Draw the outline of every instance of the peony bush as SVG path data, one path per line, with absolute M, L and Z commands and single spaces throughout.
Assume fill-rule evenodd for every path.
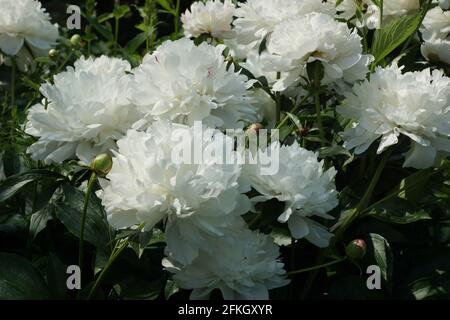
M 79 29 L 70 27 L 67 3 L 31 0 L 0 0 L 0 299 L 196 300 L 339 299 L 448 299 L 450 263 L 450 1 L 414 0 L 213 0 L 185 2 L 174 0 L 116 1 L 112 8 L 93 0 L 82 2 Z

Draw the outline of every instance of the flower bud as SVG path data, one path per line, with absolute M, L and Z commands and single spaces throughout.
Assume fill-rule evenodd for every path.
M 256 133 L 260 132 L 258 131 L 262 129 L 263 129 L 263 125 L 259 123 L 255 123 L 248 127 L 248 128 L 246 132 L 247 134 L 255 132 Z
M 366 253 L 367 249 L 367 246 L 364 240 L 361 239 L 357 239 L 352 241 L 352 242 L 348 244 L 345 250 L 348 257 L 353 260 L 359 260 L 363 258 Z
M 48 53 L 49 58 L 53 59 L 57 57 L 58 55 L 58 51 L 55 49 L 50 49 Z
M 80 45 L 82 40 L 80 35 L 78 34 L 76 34 L 71 37 L 70 42 L 72 45 L 73 46 L 75 47 Z
M 309 133 L 309 129 L 305 127 L 304 127 L 300 129 L 299 132 L 299 133 L 301 137 L 306 137 Z
M 113 163 L 112 158 L 109 154 L 100 154 L 94 159 L 91 165 L 91 169 L 97 174 L 101 176 L 105 176 L 111 171 Z

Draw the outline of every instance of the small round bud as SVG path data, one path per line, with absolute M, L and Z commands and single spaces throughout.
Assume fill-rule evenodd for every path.
M 439 5 L 442 10 L 449 10 L 450 8 L 450 0 L 439 0 Z
M 309 129 L 305 127 L 304 127 L 300 129 L 299 132 L 299 133 L 301 137 L 306 137 L 309 133 Z
M 249 133 L 258 133 L 262 128 L 263 130 L 263 125 L 259 123 L 255 123 L 251 125 L 250 125 L 247 130 L 246 132 Z
M 58 55 L 58 51 L 55 49 L 50 49 L 48 53 L 49 58 L 53 59 L 57 57 Z
M 78 34 L 76 34 L 71 37 L 70 42 L 72 45 L 73 46 L 77 46 L 81 45 L 81 40 L 82 42 L 81 36 Z
M 354 240 L 348 244 L 345 250 L 348 257 L 353 260 L 359 260 L 363 258 L 366 253 L 367 249 L 367 246 L 364 240 L 360 239 L 355 239 L 357 240 Z
M 100 154 L 94 159 L 91 165 L 91 169 L 96 173 L 101 176 L 105 176 L 111 171 L 113 164 L 112 157 L 108 154 Z

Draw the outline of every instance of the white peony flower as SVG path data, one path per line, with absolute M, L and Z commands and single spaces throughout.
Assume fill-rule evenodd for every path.
M 248 81 L 247 77 L 234 71 L 233 64 L 227 70 L 227 63 L 222 55 L 225 47 L 221 45 L 216 47 L 203 43 L 197 47 L 190 39 L 181 39 L 176 41 L 168 41 L 164 43 L 151 55 L 146 55 L 142 64 L 135 71 L 134 81 L 130 93 L 130 100 L 147 116 L 143 124 L 156 120 L 169 120 L 179 123 L 191 125 L 196 121 L 201 121 L 210 127 L 218 127 L 228 129 L 241 128 L 245 126 L 245 122 L 253 122 L 257 119 L 255 113 L 247 98 L 247 90 L 254 84 Z
M 450 11 L 444 11 L 439 7 L 435 7 L 429 11 L 424 19 L 423 24 L 420 30 L 424 41 L 421 48 L 422 55 L 429 61 L 443 62 L 449 64 L 450 64 Z
M 290 146 L 280 146 L 279 142 L 274 142 L 269 147 L 271 153 L 279 152 L 279 171 L 274 175 L 260 175 L 259 165 L 248 165 L 244 166 L 243 176 L 261 196 L 253 197 L 252 202 L 256 203 L 274 199 L 285 203 L 285 210 L 277 220 L 281 223 L 287 223 L 293 237 L 297 239 L 305 238 L 312 243 L 320 247 L 328 246 L 331 235 L 323 226 L 311 219 L 314 216 L 327 219 L 335 219 L 327 213 L 338 205 L 337 193 L 334 181 L 336 171 L 333 167 L 325 171 L 323 161 L 319 162 L 316 154 L 300 147 L 296 142 Z
M 306 64 L 315 61 L 319 61 L 323 63 L 325 75 L 322 83 L 327 84 L 343 80 L 350 83 L 359 80 L 364 79 L 368 71 L 368 65 L 373 57 L 362 53 L 361 39 L 356 30 L 351 31 L 346 24 L 335 21 L 331 16 L 320 13 L 311 13 L 298 18 L 292 19 L 278 25 L 267 42 L 267 53 L 263 53 L 264 68 L 269 71 L 276 71 L 281 72 L 281 79 L 274 84 L 274 91 L 283 91 L 300 80 L 305 73 Z
M 209 246 L 215 249 L 210 252 L 201 250 L 199 256 L 190 264 L 186 265 L 180 264 L 174 256 L 163 260 L 163 264 L 170 272 L 174 273 L 173 279 L 182 289 L 192 289 L 191 300 L 208 299 L 212 291 L 216 289 L 221 290 L 224 300 L 269 300 L 268 290 L 284 286 L 290 282 L 285 277 L 284 265 L 279 259 L 280 253 L 278 248 L 269 236 L 248 230 L 243 222 L 229 230 L 230 234 L 223 238 L 209 238 Z
M 20 61 L 18 61 L 19 67 L 24 68 L 20 63 L 25 57 L 30 55 L 39 56 L 47 55 L 49 49 L 55 44 L 58 37 L 58 28 L 56 24 L 51 24 L 49 15 L 45 11 L 40 2 L 35 0 L 2 0 L 0 14 L 0 50 L 6 54 L 12 56 L 18 56 Z
M 339 17 L 354 22 L 357 27 L 361 27 L 365 26 L 371 29 L 379 29 L 381 20 L 381 11 L 375 1 L 369 0 L 344 0 L 337 6 L 337 10 L 339 13 Z M 388 0 L 383 2 L 383 19 L 384 23 L 387 23 L 394 18 L 402 16 L 420 8 L 420 0 Z M 361 21 L 357 20 L 356 17 L 359 6 L 362 14 Z
M 225 43 L 233 49 L 234 55 L 240 58 L 246 58 L 250 52 L 258 51 L 264 39 L 272 33 L 277 25 L 291 18 L 296 17 L 313 12 L 319 12 L 334 15 L 336 11 L 334 4 L 330 1 L 326 2 L 315 0 L 249 0 L 239 4 L 235 14 L 237 18 L 234 22 L 236 37 L 237 38 Z
M 135 107 L 132 106 L 126 98 L 126 91 L 128 87 L 130 78 L 126 73 L 131 70 L 129 63 L 124 60 L 103 56 L 96 59 L 83 57 L 74 63 L 74 68 L 70 67 L 66 71 L 54 76 L 54 84 L 47 83 L 42 85 L 40 90 L 48 104 L 44 101 L 34 106 L 29 110 L 26 128 L 27 133 L 38 138 L 37 142 L 29 147 L 28 151 L 35 160 L 42 160 L 48 163 L 52 162 L 59 163 L 69 159 L 77 158 L 88 165 L 96 155 L 116 148 L 115 141 L 123 136 L 126 132 L 140 117 Z
M 106 210 L 110 224 L 116 228 L 125 228 L 144 223 L 149 230 L 161 220 L 167 220 L 166 235 L 169 250 L 174 253 L 181 262 L 188 263 L 194 258 L 201 247 L 209 248 L 209 242 L 204 240 L 206 236 L 221 237 L 235 217 L 248 212 L 250 208 L 248 198 L 242 194 L 238 181 L 241 169 L 238 165 L 221 164 L 220 159 L 213 157 L 206 157 L 201 161 L 196 161 L 190 157 L 185 161 L 177 161 L 179 149 L 186 146 L 189 150 L 202 141 L 202 151 L 223 149 L 225 141 L 231 139 L 217 130 L 204 131 L 204 136 L 193 127 L 160 121 L 148 128 L 147 132 L 129 131 L 126 137 L 118 141 L 118 151 L 114 152 L 113 167 L 106 180 L 101 182 L 103 190 L 99 195 Z M 202 164 L 186 164 L 190 162 Z
M 219 39 L 224 39 L 232 37 L 234 34 L 231 29 L 235 8 L 234 4 L 229 0 L 219 1 L 221 0 L 209 0 L 204 3 L 198 1 L 193 3 L 190 8 L 185 13 L 181 15 L 181 20 L 183 24 L 184 33 L 186 37 L 197 37 L 203 34 L 208 34 Z
M 355 149 L 355 153 L 361 154 L 377 139 L 382 138 L 377 152 L 381 153 L 389 147 L 398 143 L 399 136 L 403 135 L 411 139 L 412 145 L 411 149 L 406 155 L 404 167 L 412 167 L 420 169 L 433 166 L 439 152 L 450 152 L 450 79 L 440 71 L 427 69 L 420 72 L 410 72 L 403 74 L 397 64 L 385 69 L 378 68 L 368 81 L 354 86 L 353 92 L 348 94 L 342 106 L 338 107 L 337 111 L 346 118 L 353 119 L 352 126 L 343 133 L 346 148 Z

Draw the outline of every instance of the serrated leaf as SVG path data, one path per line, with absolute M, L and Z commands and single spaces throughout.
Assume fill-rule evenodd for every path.
M 22 257 L 14 254 L 4 253 L 0 253 L 0 298 L 8 300 L 39 300 L 48 299 L 50 295 L 47 285 L 39 272 L 29 261 Z

